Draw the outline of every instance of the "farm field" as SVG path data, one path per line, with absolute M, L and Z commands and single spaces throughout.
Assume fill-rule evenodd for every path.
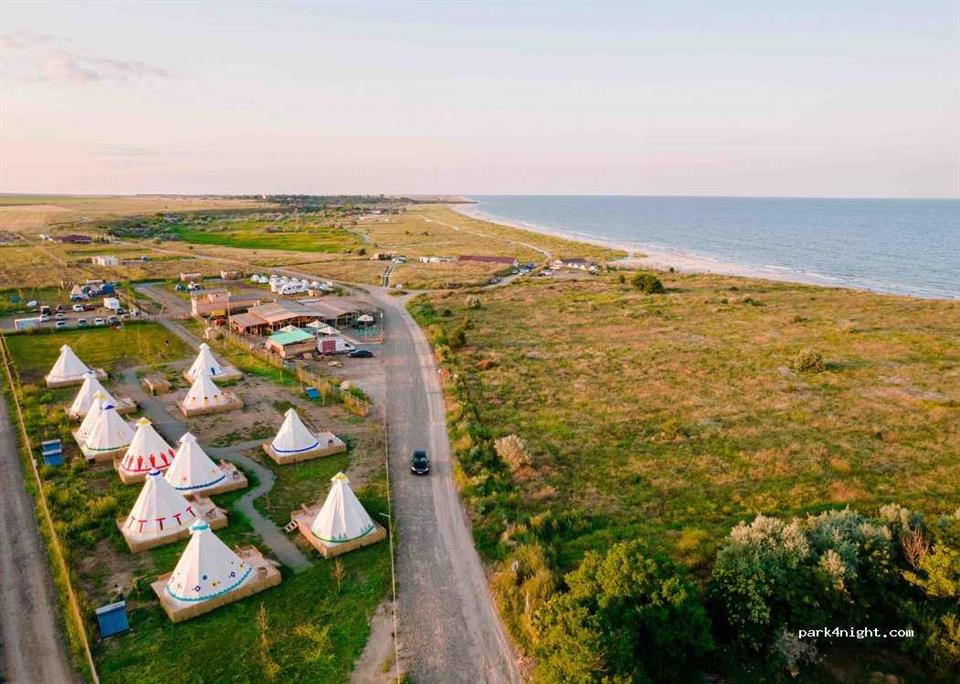
M 0 230 L 33 232 L 48 226 L 73 223 L 77 221 L 162 212 L 175 212 L 220 209 L 241 209 L 263 207 L 268 205 L 253 200 L 194 197 L 156 196 L 68 196 L 46 195 L 0 195 Z
M 278 523 L 289 521 L 290 509 L 325 497 L 332 474 L 345 469 L 353 481 L 358 495 L 373 517 L 386 509 L 386 485 L 382 467 L 383 439 L 378 421 L 356 418 L 334 402 L 324 406 L 298 398 L 298 386 L 276 384 L 269 372 L 253 373 L 231 386 L 247 404 L 241 411 L 183 420 L 173 408 L 173 400 L 188 388 L 180 373 L 193 357 L 181 340 L 159 325 L 138 322 L 123 328 L 7 335 L 6 340 L 21 387 L 19 392 L 32 440 L 62 438 L 67 462 L 61 467 L 40 469 L 57 529 L 68 555 L 68 562 L 89 633 L 93 635 L 93 608 L 111 601 L 116 584 L 125 588 L 132 632 L 94 644 L 94 659 L 102 682 L 163 682 L 183 677 L 184 667 L 214 681 L 344 681 L 367 640 L 369 618 L 389 587 L 390 565 L 388 545 L 378 544 L 343 556 L 341 583 L 332 572 L 333 564 L 323 560 L 301 539 L 293 540 L 311 562 L 306 570 L 296 573 L 284 566 L 281 585 L 177 626 L 168 621 L 148 585 L 152 580 L 173 567 L 187 540 L 131 555 L 113 521 L 127 512 L 140 492 L 140 485 L 123 485 L 109 464 L 86 465 L 68 432 L 75 426 L 63 410 L 78 388 L 45 389 L 42 377 L 66 342 L 91 366 L 107 368 L 111 375 L 104 386 L 123 395 L 131 394 L 119 371 L 135 367 L 138 373 L 161 372 L 174 383 L 173 393 L 158 398 L 170 414 L 185 423 L 204 445 L 224 447 L 273 434 L 282 421 L 282 412 L 293 402 L 307 421 L 341 434 L 351 448 L 346 455 L 271 469 L 277 479 L 273 490 L 254 503 Z M 213 497 L 229 514 L 229 525 L 216 534 L 230 546 L 254 544 L 268 556 L 272 555 L 237 504 L 247 489 Z M 269 468 L 260 448 L 246 448 L 242 453 Z M 251 487 L 257 484 L 255 473 L 247 472 Z M 240 363 L 221 348 L 218 353 Z M 228 633 L 230 648 L 221 647 Z M 160 657 L 176 652 L 177 658 Z
M 179 228 L 177 233 L 183 242 L 207 245 L 219 245 L 243 249 L 278 250 L 305 252 L 338 253 L 350 252 L 363 245 L 356 235 L 343 229 L 319 223 L 309 224 L 304 227 L 289 226 L 282 222 L 270 221 L 223 221 L 197 228 L 188 224 Z M 269 232 L 267 227 L 280 226 L 284 232 Z
M 791 515 L 848 505 L 867 512 L 892 501 L 930 513 L 951 512 L 960 494 L 960 304 L 716 276 L 668 275 L 666 295 L 644 296 L 609 273 L 599 278 L 556 283 L 532 280 L 479 294 L 482 308 L 469 308 L 464 293 L 431 294 L 411 308 L 425 328 L 446 337 L 467 318 L 464 349 L 444 352 L 444 369 L 463 380 L 461 398 L 494 438 L 516 433 L 528 446 L 533 466 L 513 479 L 518 493 L 504 500 L 485 500 L 467 477 L 461 483 L 476 512 L 475 529 L 481 551 L 490 559 L 502 555 L 506 521 L 558 509 L 579 514 L 587 523 L 556 544 L 560 569 L 572 568 L 587 549 L 601 549 L 618 540 L 641 536 L 693 569 L 703 568 L 727 530 L 758 512 Z M 802 373 L 790 367 L 802 348 L 820 351 L 827 365 L 822 373 Z

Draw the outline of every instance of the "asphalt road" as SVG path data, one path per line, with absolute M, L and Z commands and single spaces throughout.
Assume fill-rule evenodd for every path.
M 370 295 L 381 304 L 386 321 L 387 341 L 380 347 L 386 374 L 386 405 L 394 518 L 397 524 L 398 542 L 396 552 L 401 647 L 410 663 L 415 682 L 521 682 L 513 650 L 500 620 L 454 483 L 443 399 L 432 354 L 422 332 L 404 308 L 405 299 L 386 295 L 382 288 L 369 288 Z M 409 471 L 409 454 L 413 448 L 427 448 L 433 469 L 427 477 L 416 477 Z
M 34 501 L 24 488 L 24 482 L 13 423 L 6 402 L 0 397 L 0 680 L 18 684 L 58 684 L 76 681 L 68 660 L 56 614 L 56 599 L 34 512 Z M 0 374 L 0 386 L 6 382 L 6 377 Z

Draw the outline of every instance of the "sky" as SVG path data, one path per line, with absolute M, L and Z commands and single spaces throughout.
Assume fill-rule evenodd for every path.
M 0 11 L 0 193 L 246 193 L 581 194 L 872 197 L 960 197 L 960 2 L 676 2 L 623 3 L 446 2 L 258 3 L 4 2 Z

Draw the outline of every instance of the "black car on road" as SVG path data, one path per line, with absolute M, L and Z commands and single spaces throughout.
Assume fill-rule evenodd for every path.
M 371 358 L 375 355 L 371 351 L 363 349 L 357 349 L 349 353 L 349 357 L 354 358 Z
M 411 459 L 411 470 L 414 474 L 421 475 L 425 475 L 429 473 L 430 469 L 430 463 L 425 450 L 418 449 L 413 451 Z

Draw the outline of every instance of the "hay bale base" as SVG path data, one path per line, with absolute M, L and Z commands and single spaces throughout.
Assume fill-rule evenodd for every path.
M 240 398 L 233 392 L 228 390 L 222 390 L 228 402 L 214 406 L 206 406 L 194 408 L 185 408 L 183 404 L 183 400 L 177 400 L 176 403 L 182 414 L 186 417 L 224 412 L 237 409 L 242 408 L 244 404 Z
M 151 586 L 171 622 L 178 623 L 212 611 L 222 606 L 242 599 L 279 584 L 281 580 L 281 574 L 275 562 L 264 557 L 258 549 L 251 547 L 238 547 L 236 551 L 241 560 L 249 564 L 253 569 L 251 579 L 233 591 L 206 601 L 194 603 L 182 602 L 170 596 L 166 591 L 166 585 L 172 573 L 168 573 L 159 577 Z
M 224 373 L 216 376 L 210 375 L 211 379 L 215 382 L 228 382 L 243 379 L 243 372 L 233 366 L 227 365 L 223 365 Z M 183 378 L 189 383 L 193 383 L 193 378 L 188 376 L 188 368 L 182 372 Z
M 161 374 L 145 375 L 141 380 L 141 385 L 145 392 L 153 396 L 167 393 L 171 391 L 171 383 Z
M 324 558 L 329 559 L 359 548 L 370 545 L 383 540 L 386 536 L 386 530 L 375 522 L 375 529 L 363 536 L 345 543 L 335 544 L 328 544 L 319 539 L 311 532 L 310 527 L 323 505 L 317 504 L 310 508 L 302 504 L 300 510 L 291 513 L 291 521 L 296 523 L 298 531 Z
M 221 494 L 246 488 L 248 485 L 248 481 L 246 477 L 234 464 L 221 460 L 219 464 L 220 469 L 224 473 L 225 478 L 215 486 L 203 489 L 196 493 L 206 496 L 210 496 Z M 182 494 L 187 495 L 190 490 L 179 490 Z
M 152 548 L 172 543 L 179 540 L 189 538 L 190 532 L 188 527 L 182 527 L 171 531 L 171 534 L 157 537 L 141 538 L 131 532 L 125 528 L 126 518 L 116 519 L 117 526 L 125 540 L 132 554 L 137 554 Z M 204 496 L 198 494 L 185 496 L 196 508 L 200 519 L 204 520 L 213 530 L 221 529 L 227 526 L 228 520 L 226 512 L 216 506 L 212 500 Z
M 59 380 L 51 381 L 48 374 L 44 376 L 47 387 L 52 389 L 80 385 L 85 381 L 85 376 L 63 380 Z M 107 372 L 103 369 L 91 369 L 99 380 L 103 380 L 108 377 Z
M 127 397 L 115 397 L 116 401 L 115 410 L 118 414 L 123 415 L 129 414 L 135 412 L 138 407 L 137 403 L 131 398 Z M 68 415 L 75 420 L 82 420 L 87 414 L 89 410 L 75 413 L 68 411 Z
M 272 460 L 281 465 L 295 463 L 345 452 L 347 449 L 346 444 L 332 433 L 324 432 L 316 435 L 319 443 L 318 447 L 312 450 L 293 454 L 281 454 L 275 451 L 269 442 L 263 443 L 263 450 Z

